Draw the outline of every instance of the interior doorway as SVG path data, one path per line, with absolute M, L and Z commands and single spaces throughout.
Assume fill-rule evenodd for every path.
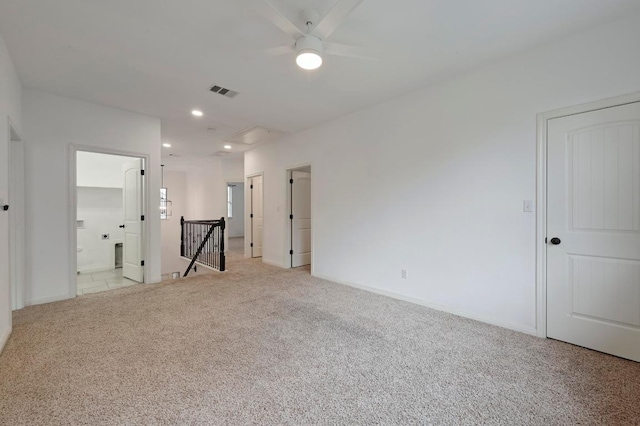
M 81 295 L 100 292 L 133 285 L 144 282 L 144 159 L 134 157 L 96 152 L 76 151 L 76 158 L 76 248 L 76 294 Z
M 227 233 L 230 238 L 244 237 L 245 230 L 244 227 L 244 182 L 227 182 L 227 217 L 228 221 L 227 226 Z
M 311 265 L 312 261 L 312 210 L 311 206 L 312 188 L 312 179 L 311 166 L 307 165 L 293 169 L 287 170 L 288 198 L 288 222 L 289 220 L 288 232 L 289 252 L 288 250 L 289 266 L 292 268 Z
M 229 258 L 244 257 L 245 213 L 245 186 L 244 182 L 227 182 L 227 224 L 225 236 L 227 240 L 225 244 L 226 253 Z
M 247 178 L 247 184 L 249 187 L 249 198 L 248 218 L 250 234 L 249 237 L 249 249 L 251 258 L 262 257 L 263 245 L 263 174 L 252 176 Z
M 25 214 L 24 161 L 24 146 L 20 137 L 10 121 L 9 122 L 9 197 L 8 203 L 10 207 L 8 211 L 9 217 L 9 275 L 11 290 L 11 302 L 12 310 L 22 309 L 25 305 L 25 233 L 24 218 Z

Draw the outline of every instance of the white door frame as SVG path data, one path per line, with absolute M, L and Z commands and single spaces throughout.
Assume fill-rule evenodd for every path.
M 150 162 L 149 156 L 146 154 L 108 148 L 75 144 L 70 144 L 69 153 L 69 214 L 69 238 L 70 256 L 69 275 L 70 279 L 69 292 L 69 298 L 75 298 L 77 294 L 77 198 L 76 190 L 77 184 L 77 152 L 89 152 L 123 156 L 143 159 L 143 168 L 145 171 L 145 178 L 143 181 L 143 213 L 146 217 L 149 213 L 150 199 L 151 195 L 149 189 L 150 182 L 148 169 Z M 145 284 L 150 274 L 149 268 L 150 263 L 147 258 L 147 249 L 150 245 L 150 234 L 148 231 L 148 226 L 149 220 L 144 220 L 142 227 L 142 231 L 144 235 L 142 247 L 142 258 L 146 260 L 143 271 L 143 277 Z
M 245 244 L 245 258 L 252 258 L 253 255 L 251 245 L 253 237 L 253 222 L 250 216 L 252 205 L 252 192 L 250 186 L 249 180 L 255 177 L 262 176 L 262 196 L 263 218 L 263 255 L 264 253 L 264 230 L 265 226 L 264 201 L 265 188 L 264 175 L 264 171 L 256 173 L 253 173 L 245 176 L 245 234 L 244 240 Z
M 547 230 L 547 165 L 548 121 L 552 119 L 633 103 L 640 102 L 640 92 L 635 93 L 559 109 L 539 114 L 537 118 L 537 182 L 536 195 L 537 199 L 536 218 L 536 332 L 538 337 L 547 338 L 547 245 L 545 241 Z
M 284 211 L 284 242 L 284 260 L 283 264 L 285 268 L 292 269 L 290 252 L 291 248 L 291 233 L 290 218 L 291 196 L 289 179 L 291 171 L 298 171 L 309 166 L 311 175 L 311 215 L 312 219 L 311 234 L 311 274 L 313 275 L 315 255 L 314 245 L 315 237 L 314 239 L 315 226 L 313 226 L 315 209 L 314 192 L 313 185 L 314 187 L 313 165 L 311 162 L 294 165 L 286 168 L 284 174 L 285 189 L 286 197 L 285 195 L 286 205 Z
M 10 305 L 13 310 L 21 309 L 25 307 L 25 283 L 26 263 L 25 242 L 26 244 L 24 215 L 25 213 L 24 207 L 25 203 L 24 182 L 24 144 L 11 118 L 7 117 L 7 125 L 8 132 L 7 137 L 9 162 L 13 157 L 14 142 L 21 144 L 22 160 L 18 166 L 22 167 L 18 171 L 23 177 L 23 190 L 19 192 L 15 190 L 15 183 L 12 177 L 14 168 L 17 164 L 9 164 L 9 198 L 6 202 L 10 205 L 9 214 L 9 250 L 10 256 L 9 273 L 11 297 L 10 298 Z M 22 220 L 23 228 L 20 230 L 15 223 L 16 201 L 15 203 L 16 194 L 18 194 L 19 199 L 18 203 L 22 206 L 19 212 L 23 215 Z

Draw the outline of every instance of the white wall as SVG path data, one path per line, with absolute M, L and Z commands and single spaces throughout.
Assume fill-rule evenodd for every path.
M 223 179 L 227 182 L 244 182 L 244 156 L 237 157 L 225 158 L 221 161 L 222 167 L 222 173 Z
M 219 219 L 226 215 L 226 182 L 224 179 L 222 169 L 222 161 L 218 158 L 210 157 L 196 161 L 195 158 L 191 168 L 187 173 L 187 198 L 189 207 L 185 219 L 190 220 L 196 220 Z
M 77 153 L 77 186 L 111 188 L 123 188 L 124 181 L 123 172 L 123 168 L 124 164 L 135 161 L 135 158 L 91 152 L 85 152 L 81 151 Z
M 9 118 L 18 132 L 22 135 L 21 84 L 3 40 L 0 36 L 0 197 L 5 205 L 9 203 Z M 9 276 L 9 212 L 0 211 L 0 352 L 11 332 L 11 292 Z
M 77 218 L 83 221 L 84 227 L 77 230 L 77 244 L 78 248 L 77 261 L 77 270 L 81 272 L 93 272 L 114 269 L 115 265 L 115 244 L 124 242 L 124 230 L 119 228 L 123 221 L 124 213 L 122 195 L 122 188 L 77 187 Z M 110 239 L 102 240 L 102 234 L 108 234 Z
M 233 183 L 232 194 L 232 218 L 229 218 L 227 226 L 228 237 L 239 237 L 244 236 L 244 196 L 244 183 L 240 182 Z
M 169 274 L 173 272 L 184 272 L 185 268 L 184 262 L 179 259 L 180 253 L 181 233 L 180 220 L 181 216 L 185 216 L 188 209 L 186 189 L 186 172 L 172 171 L 165 170 L 164 175 L 164 184 L 167 189 L 168 198 L 172 203 L 172 215 L 166 220 L 161 220 L 162 244 L 162 274 Z
M 313 172 L 313 271 L 315 275 L 405 297 L 435 307 L 526 332 L 535 332 L 535 215 L 523 212 L 522 200 L 536 200 L 536 113 L 633 92 L 640 90 L 640 18 L 633 17 L 518 56 L 348 116 L 245 153 L 245 170 L 247 175 L 264 171 L 264 261 L 284 265 L 286 210 L 285 169 L 311 161 Z M 408 279 L 401 279 L 401 269 L 408 269 Z
M 61 97 L 33 90 L 25 90 L 23 94 L 25 156 L 26 166 L 27 278 L 26 298 L 28 305 L 74 297 L 69 269 L 72 261 L 70 250 L 76 251 L 76 241 L 71 239 L 70 218 L 74 214 L 70 207 L 70 144 L 114 150 L 121 154 L 143 154 L 149 156 L 149 163 L 145 166 L 149 192 L 146 200 L 149 206 L 159 206 L 160 170 L 160 119 L 122 110 Z M 161 278 L 160 222 L 159 215 L 148 214 L 147 228 L 149 236 L 145 266 L 145 282 L 158 282 Z

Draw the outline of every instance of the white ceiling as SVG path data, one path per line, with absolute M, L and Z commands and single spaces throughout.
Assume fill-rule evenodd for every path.
M 172 153 L 185 157 L 209 155 L 222 149 L 223 141 L 240 130 L 259 125 L 286 132 L 295 132 L 432 83 L 447 76 L 517 52 L 538 46 L 605 22 L 640 12 L 640 0 L 365 0 L 328 40 L 358 45 L 374 50 L 380 61 L 328 56 L 320 69 L 309 73 L 296 67 L 293 56 L 265 57 L 253 53 L 293 41 L 259 13 L 258 0 L 0 0 L 0 29 L 24 86 L 156 116 L 163 119 L 163 140 L 173 145 L 162 153 Z M 329 10 L 336 0 L 272 0 L 273 4 L 294 21 L 304 8 L 315 8 L 322 15 Z M 232 100 L 207 91 L 214 83 L 241 93 Z M 204 110 L 205 116 L 198 120 L 189 114 L 194 107 Z M 249 147 L 234 145 L 236 153 Z

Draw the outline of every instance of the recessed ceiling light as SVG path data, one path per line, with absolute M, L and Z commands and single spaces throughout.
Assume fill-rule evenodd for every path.
M 203 112 L 199 110 L 192 110 L 192 115 L 197 117 L 201 117 L 203 116 Z
M 224 145 L 224 148 L 226 149 L 230 149 L 233 147 L 230 145 Z
M 162 143 L 163 147 L 167 147 L 167 148 L 171 147 L 171 144 L 167 143 L 163 143 L 163 145 Z

